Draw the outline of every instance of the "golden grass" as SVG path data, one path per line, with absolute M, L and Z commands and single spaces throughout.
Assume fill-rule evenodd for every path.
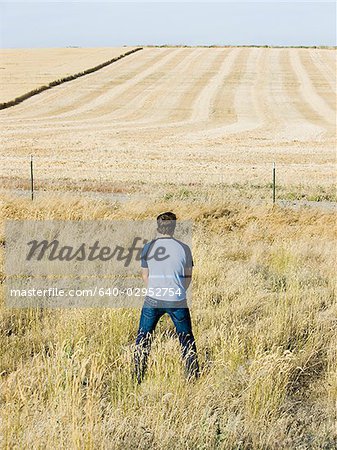
M 154 218 L 160 211 L 173 209 L 180 219 L 192 219 L 194 223 L 193 252 L 196 265 L 193 286 L 192 317 L 202 370 L 200 381 L 188 383 L 184 380 L 177 341 L 172 334 L 172 325 L 166 317 L 158 326 L 147 377 L 142 385 L 135 385 L 131 378 L 132 352 L 140 311 L 131 309 L 17 310 L 5 308 L 3 285 L 0 315 L 2 448 L 6 448 L 111 449 L 154 449 L 333 448 L 336 442 L 337 358 L 335 343 L 337 337 L 335 287 L 335 223 L 332 213 L 316 210 L 295 211 L 234 200 L 230 191 L 221 202 L 222 193 L 214 194 L 211 202 L 198 198 L 179 198 L 172 190 L 156 198 L 122 204 L 71 198 L 61 195 L 32 201 L 5 196 L 1 208 L 3 219 L 94 219 L 101 220 Z

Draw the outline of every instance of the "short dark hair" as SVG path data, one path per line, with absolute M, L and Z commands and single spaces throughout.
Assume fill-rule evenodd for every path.
M 176 215 L 172 212 L 167 212 L 160 214 L 157 218 L 157 229 L 159 233 L 164 234 L 173 235 L 176 225 Z

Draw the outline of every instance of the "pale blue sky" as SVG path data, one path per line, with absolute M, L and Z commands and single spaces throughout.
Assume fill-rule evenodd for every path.
M 214 44 L 225 45 L 336 45 L 336 7 L 334 2 L 286 2 L 281 2 L 159 2 L 28 2 L 0 2 L 0 47 L 5 48 L 28 47 L 63 47 L 70 46 L 93 47 L 107 46 L 163 44 L 208 45 Z

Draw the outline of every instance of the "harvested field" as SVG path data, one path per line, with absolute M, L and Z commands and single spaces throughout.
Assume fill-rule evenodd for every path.
M 269 183 L 272 160 L 278 164 L 278 183 L 282 185 L 294 184 L 331 186 L 334 182 L 335 144 L 335 54 L 333 49 L 242 48 L 146 48 L 94 73 L 44 92 L 16 106 L 1 112 L 3 154 L 2 158 L 3 176 L 27 178 L 28 155 L 34 154 L 38 179 L 45 180 L 50 178 L 78 180 L 130 181 L 167 182 L 173 179 L 177 182 L 228 183 Z

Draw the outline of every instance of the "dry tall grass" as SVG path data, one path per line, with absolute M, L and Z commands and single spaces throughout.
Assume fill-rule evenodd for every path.
M 4 219 L 134 219 L 153 218 L 159 212 L 169 209 L 176 211 L 180 219 L 194 219 L 194 248 L 195 269 L 192 316 L 202 370 L 200 381 L 188 383 L 184 380 L 177 341 L 172 333 L 173 327 L 167 318 L 158 327 L 146 380 L 141 386 L 135 385 L 131 377 L 132 348 L 139 319 L 139 310 L 114 310 L 14 310 L 6 308 L 2 283 L 1 330 L 1 384 L 2 448 L 113 449 L 164 449 L 335 448 L 337 443 L 336 424 L 337 382 L 335 271 L 334 217 L 331 213 L 314 210 L 297 211 L 245 204 L 230 199 L 207 201 L 180 198 L 170 192 L 154 201 L 130 202 L 123 204 L 56 197 L 34 201 L 5 197 L 1 207 Z

